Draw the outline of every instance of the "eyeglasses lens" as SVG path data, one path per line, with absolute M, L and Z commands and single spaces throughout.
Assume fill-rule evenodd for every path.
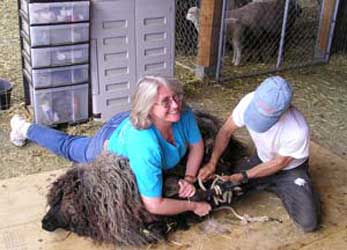
M 182 101 L 183 97 L 184 96 L 180 94 L 176 94 L 176 95 L 169 97 L 164 98 L 160 103 L 161 106 L 165 108 L 169 108 L 171 105 L 173 101 L 178 104 Z

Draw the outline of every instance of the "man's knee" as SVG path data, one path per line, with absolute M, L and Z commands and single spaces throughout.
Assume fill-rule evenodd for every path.
M 320 218 L 320 205 L 319 201 L 314 199 L 314 197 L 312 197 L 309 201 L 303 202 L 301 204 L 301 209 L 295 213 L 293 214 L 293 218 L 296 223 L 301 227 L 304 232 L 312 232 L 318 229 Z
M 298 225 L 302 228 L 304 232 L 310 232 L 314 231 L 318 228 L 320 219 L 320 204 L 318 195 L 313 189 L 306 181 L 305 185 L 297 185 L 287 186 L 284 192 L 280 192 L 280 196 L 289 214 L 297 225 Z
M 307 216 L 299 221 L 297 221 L 297 222 L 304 232 L 307 233 L 312 232 L 318 229 L 318 227 L 319 221 L 317 216 L 315 215 L 313 216 Z

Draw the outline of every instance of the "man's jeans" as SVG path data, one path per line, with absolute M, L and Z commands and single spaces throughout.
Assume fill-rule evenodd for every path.
M 281 200 L 290 217 L 294 220 L 294 222 L 301 226 L 305 232 L 315 231 L 319 223 L 320 207 L 319 198 L 313 187 L 308 171 L 308 160 L 299 166 L 293 169 L 280 171 L 270 176 L 252 179 L 245 185 L 246 190 L 263 190 L 265 189 L 274 192 Z M 243 170 L 248 170 L 261 163 L 263 163 L 256 154 L 250 158 L 243 159 L 235 168 L 235 172 L 240 172 Z
M 73 162 L 82 163 L 90 162 L 96 159 L 96 158 L 102 151 L 106 140 L 108 140 L 114 131 L 123 120 L 129 116 L 129 112 L 124 112 L 116 115 L 109 120 L 99 129 L 95 135 L 90 137 L 84 136 L 77 136 L 69 135 L 60 131 L 44 126 L 36 124 L 32 124 L 28 129 L 27 138 L 41 146 L 49 150 L 55 154 Z

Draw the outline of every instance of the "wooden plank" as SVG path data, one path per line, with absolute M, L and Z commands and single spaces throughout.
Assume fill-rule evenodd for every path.
M 200 19 L 199 45 L 198 58 L 198 64 L 205 67 L 210 67 L 216 64 L 217 54 L 218 56 L 218 51 L 219 35 L 221 14 L 222 0 L 201 0 Z
M 327 0 L 322 2 L 324 3 L 322 7 L 323 9 L 320 30 L 318 35 L 319 37 L 319 45 L 318 45 L 321 51 L 327 52 L 328 48 L 329 39 L 331 23 L 334 12 L 336 0 Z
M 49 184 L 53 182 L 57 176 L 61 175 L 65 170 L 56 171 L 5 180 L 0 182 L 0 250 L 82 250 L 96 250 L 100 249 L 107 250 L 115 249 L 113 245 L 96 245 L 90 240 L 70 233 L 64 230 L 56 230 L 53 234 L 41 229 L 41 220 L 45 213 L 46 209 L 46 195 L 48 190 Z

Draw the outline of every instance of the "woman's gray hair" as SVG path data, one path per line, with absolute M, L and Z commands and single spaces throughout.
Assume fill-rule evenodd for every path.
M 179 81 L 175 79 L 171 78 L 166 78 L 158 76 L 146 76 L 138 81 L 136 90 L 133 96 L 132 103 L 131 119 L 133 126 L 139 129 L 145 129 L 151 126 L 152 122 L 150 116 L 150 112 L 152 108 L 155 103 L 158 92 L 159 86 L 163 86 L 168 88 L 176 94 L 183 94 L 183 90 L 181 85 Z

